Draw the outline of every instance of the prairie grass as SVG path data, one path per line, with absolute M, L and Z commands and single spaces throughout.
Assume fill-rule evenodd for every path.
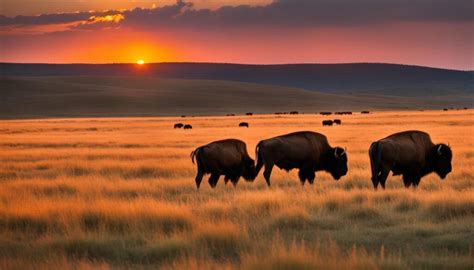
M 150 118 L 100 118 L 0 121 L 0 269 L 105 269 L 128 268 L 204 269 L 417 269 L 450 268 L 469 269 L 473 267 L 474 219 L 474 111 L 381 112 L 367 115 L 337 116 L 343 120 L 343 126 L 321 127 L 322 116 L 312 114 L 285 116 L 264 115 L 225 117 Z M 222 178 L 215 189 L 210 189 L 205 178 L 200 190 L 196 190 L 194 182 L 195 169 L 188 155 L 196 147 L 214 140 L 233 137 L 244 140 L 252 157 L 258 140 L 298 130 L 312 130 L 326 134 L 331 144 L 348 148 L 349 174 L 336 182 L 326 173 L 317 173 L 315 184 L 301 186 L 295 171 L 288 173 L 274 168 L 272 176 L 272 187 L 268 189 L 261 175 L 252 183 L 241 180 L 236 188 L 224 184 Z M 371 142 L 395 132 L 410 129 L 420 129 L 430 133 L 434 142 L 449 142 L 454 152 L 453 172 L 443 181 L 433 174 L 423 178 L 418 189 L 405 190 L 400 177 L 389 176 L 386 190 L 374 191 L 370 180 L 370 169 L 367 149 Z M 191 123 L 195 129 L 187 131 L 172 129 L 175 122 Z M 250 122 L 250 129 L 238 129 L 237 124 L 241 121 Z

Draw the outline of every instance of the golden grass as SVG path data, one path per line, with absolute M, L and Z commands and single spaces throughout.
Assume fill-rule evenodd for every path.
M 343 120 L 343 126 L 322 128 L 320 123 L 325 117 L 314 115 L 279 116 L 263 115 L 227 117 L 71 119 L 9 121 L 0 121 L 0 269 L 50 268 L 77 269 L 154 267 L 185 269 L 346 269 L 467 268 L 473 267 L 474 181 L 474 111 L 383 112 L 367 115 L 337 116 Z M 194 182 L 195 169 L 188 156 L 195 147 L 214 140 L 233 137 L 247 141 L 249 153 L 253 156 L 255 144 L 261 139 L 298 130 L 312 130 L 326 134 L 331 144 L 348 148 L 349 174 L 336 182 L 327 173 L 318 173 L 314 185 L 301 186 L 295 171 L 288 173 L 275 169 L 272 176 L 272 187 L 268 189 L 261 175 L 252 184 L 241 180 L 236 188 L 224 184 L 222 178 L 214 191 L 204 181 L 201 190 L 197 191 Z M 373 191 L 367 149 L 371 142 L 394 132 L 409 129 L 420 129 L 430 133 L 434 142 L 450 142 L 454 153 L 453 171 L 444 182 L 433 174 L 423 178 L 417 190 L 405 190 L 400 177 L 389 177 L 386 190 Z M 187 131 L 172 129 L 174 122 L 191 123 L 195 129 Z M 250 129 L 241 129 L 236 126 L 241 121 L 250 122 Z

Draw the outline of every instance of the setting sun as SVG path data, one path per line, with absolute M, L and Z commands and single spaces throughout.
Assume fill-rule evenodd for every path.
M 141 59 L 136 62 L 138 63 L 136 64 L 141 65 L 145 64 L 144 60 L 141 60 Z

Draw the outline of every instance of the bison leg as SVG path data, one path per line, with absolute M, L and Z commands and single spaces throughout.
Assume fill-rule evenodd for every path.
M 306 176 L 304 169 L 299 169 L 298 175 L 301 183 L 301 185 L 304 185 L 305 184 Z
M 200 170 L 198 168 L 197 176 L 196 174 L 195 181 L 196 184 L 198 190 L 202 181 L 202 179 L 204 175 L 204 173 Z
M 383 190 L 385 187 L 386 180 L 389 174 L 390 170 L 385 168 L 382 168 L 378 175 L 372 177 L 373 186 L 376 191 L 379 183 L 380 183 Z
M 314 182 L 314 181 L 316 174 L 315 176 L 315 172 L 311 171 L 307 174 L 308 183 L 309 182 L 312 186 Z
M 380 176 L 379 181 L 382 187 L 382 189 L 385 189 L 385 184 L 390 171 L 389 170 L 385 170 L 384 172 L 383 170 Z
M 241 177 L 237 176 L 235 177 L 234 177 L 230 179 L 232 184 L 233 184 L 234 187 L 236 187 L 239 179 Z
M 211 187 L 214 188 L 215 188 L 218 182 L 220 175 L 215 173 L 212 173 L 208 181 Z
M 263 174 L 267 184 L 269 186 L 271 185 L 270 180 L 271 173 L 273 168 L 274 164 L 265 164 L 265 169 Z
M 407 174 L 403 174 L 403 180 L 405 188 L 409 188 L 412 183 L 412 178 L 411 176 Z
M 230 177 L 226 175 L 224 179 L 225 186 L 226 184 L 227 186 L 228 180 L 229 182 Z
M 416 188 L 417 188 L 421 180 L 422 179 L 418 176 L 417 176 L 413 178 L 412 183 L 415 189 Z

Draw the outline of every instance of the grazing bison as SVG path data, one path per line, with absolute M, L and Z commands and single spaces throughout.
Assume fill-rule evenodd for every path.
M 339 119 L 335 119 L 334 118 L 333 123 L 337 125 L 341 125 L 342 123 L 343 122 Z
M 332 126 L 333 125 L 333 121 L 331 120 L 323 120 L 322 123 L 323 126 Z
M 199 189 L 204 174 L 211 174 L 211 175 L 208 181 L 211 187 L 215 188 L 221 175 L 224 175 L 226 185 L 229 180 L 236 186 L 241 175 L 246 181 L 253 181 L 257 175 L 255 169 L 254 160 L 249 156 L 244 142 L 236 139 L 227 139 L 225 140 L 218 141 L 196 148 L 191 154 L 193 165 L 196 160 L 197 168 L 197 174 L 195 178 L 196 186 Z
M 185 126 L 184 124 L 184 129 L 192 129 L 192 125 L 188 124 L 186 124 Z
M 292 111 L 288 113 L 291 115 L 296 115 L 300 113 L 297 111 Z
M 281 169 L 288 171 L 292 169 L 298 168 L 300 181 L 303 186 L 306 180 L 312 185 L 314 181 L 316 171 L 325 171 L 330 173 L 334 179 L 338 180 L 347 173 L 347 156 L 345 150 L 339 147 L 332 148 L 329 144 L 325 135 L 308 131 L 302 131 L 288 134 L 260 141 L 256 148 L 256 154 L 257 162 L 256 171 L 257 175 L 263 166 L 266 166 L 263 174 L 268 186 L 270 186 L 270 176 L 274 165 Z
M 181 123 L 178 123 L 174 124 L 174 126 L 175 130 L 177 128 L 182 128 L 184 125 Z
M 370 114 L 370 111 L 361 111 L 361 114 Z
M 250 112 L 249 112 L 245 114 L 248 116 L 252 116 L 254 114 Z
M 320 112 L 321 115 L 330 115 L 333 113 L 331 112 Z
M 247 127 L 248 129 L 249 125 L 247 122 L 241 122 L 240 124 L 239 122 L 239 127 Z
M 406 131 L 391 135 L 385 138 L 370 144 L 369 153 L 371 164 L 372 180 L 375 190 L 380 182 L 383 189 L 385 189 L 385 183 L 390 171 L 395 175 L 403 175 L 403 180 L 404 184 L 407 188 L 411 185 L 417 187 L 422 177 L 432 172 L 436 172 L 443 180 L 451 170 L 452 151 L 448 145 L 442 144 L 434 144 L 431 140 L 429 134 L 419 131 Z

